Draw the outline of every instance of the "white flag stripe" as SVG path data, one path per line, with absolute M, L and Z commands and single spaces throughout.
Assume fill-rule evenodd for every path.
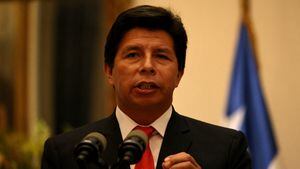
M 278 156 L 277 154 L 273 159 L 268 168 L 269 169 L 279 169 L 282 167 L 279 167 L 279 163 Z
M 245 109 L 244 107 L 240 107 L 229 117 L 225 117 L 225 126 L 226 126 L 233 129 L 238 130 L 240 130 L 241 127 L 245 117 Z

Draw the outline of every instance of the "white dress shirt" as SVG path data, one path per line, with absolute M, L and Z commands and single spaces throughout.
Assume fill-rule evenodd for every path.
M 155 168 L 156 168 L 159 153 L 162 143 L 165 132 L 168 122 L 170 119 L 172 112 L 172 106 L 170 106 L 168 110 L 163 114 L 155 121 L 151 124 L 148 126 L 151 126 L 156 130 L 153 135 L 150 139 L 149 141 L 150 147 L 153 157 Z M 138 124 L 123 112 L 122 112 L 118 106 L 117 105 L 116 112 L 116 117 L 118 121 L 122 136 L 123 141 L 129 133 L 130 132 L 137 126 L 140 124 Z M 131 169 L 135 169 L 134 168 L 135 165 L 130 165 Z M 143 126 L 144 125 L 139 125 L 141 126 Z

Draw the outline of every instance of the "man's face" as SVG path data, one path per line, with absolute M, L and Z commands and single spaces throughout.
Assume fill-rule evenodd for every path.
M 183 74 L 183 72 L 178 70 L 178 64 L 173 44 L 173 40 L 169 34 L 162 30 L 150 30 L 142 28 L 134 28 L 127 32 L 121 41 L 114 61 L 114 66 L 112 69 L 106 64 L 105 70 L 110 84 L 114 86 L 117 103 L 122 110 L 132 110 L 144 108 L 156 109 L 166 109 L 171 105 L 172 101 L 173 91 L 178 85 Z

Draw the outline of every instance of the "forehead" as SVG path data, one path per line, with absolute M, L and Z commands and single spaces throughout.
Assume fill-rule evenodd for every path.
M 141 45 L 145 47 L 149 46 L 156 47 L 170 48 L 170 50 L 174 50 L 174 46 L 172 37 L 166 31 L 162 30 L 154 30 L 143 28 L 135 28 L 131 29 L 127 32 L 125 34 L 121 40 L 119 46 L 118 50 L 119 50 L 129 45 Z

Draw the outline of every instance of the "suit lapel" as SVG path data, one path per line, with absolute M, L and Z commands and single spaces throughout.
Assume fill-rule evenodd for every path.
M 192 142 L 190 135 L 190 129 L 187 123 L 184 118 L 180 115 L 173 109 L 173 111 L 170 119 L 168 123 L 162 145 L 157 163 L 157 169 L 161 169 L 162 167 L 162 163 L 165 157 L 174 154 L 181 152 L 187 152 Z

